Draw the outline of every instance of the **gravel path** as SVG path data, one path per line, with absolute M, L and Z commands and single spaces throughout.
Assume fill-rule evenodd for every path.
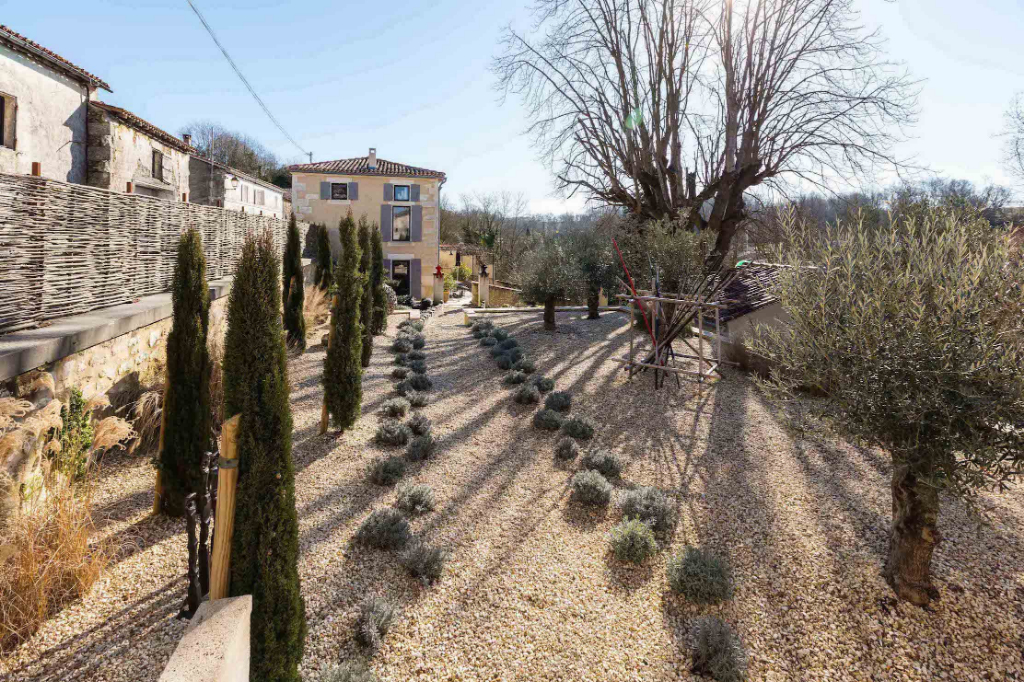
M 944 539 L 932 563 L 942 598 L 928 611 L 895 602 L 881 575 L 889 523 L 888 463 L 882 454 L 829 441 L 798 440 L 781 428 L 749 379 L 736 373 L 697 394 L 695 383 L 653 392 L 650 376 L 628 383 L 610 357 L 629 346 L 623 315 L 610 313 L 597 322 L 559 313 L 559 333 L 542 332 L 539 315 L 496 315 L 543 371 L 574 396 L 573 413 L 590 415 L 601 425 L 594 443 L 614 449 L 629 462 L 618 488 L 653 484 L 673 494 L 681 518 L 669 546 L 641 568 L 625 568 L 608 555 L 607 534 L 619 518 L 614 507 L 600 515 L 568 503 L 568 481 L 577 465 L 559 466 L 552 457 L 555 437 L 531 428 L 532 408 L 514 405 L 493 362 L 453 314 L 433 317 L 426 330 L 433 402 L 421 411 L 432 419 L 440 447 L 434 458 L 407 470 L 406 480 L 433 486 L 438 509 L 413 523 L 415 532 L 452 550 L 442 581 L 427 589 L 406 575 L 389 553 L 352 546 L 351 539 L 365 515 L 394 501 L 395 491 L 368 483 L 365 468 L 383 450 L 372 443 L 379 405 L 391 395 L 389 339 L 377 338 L 373 365 L 364 378 L 364 417 L 345 435 L 317 436 L 323 350 L 315 347 L 291 361 L 301 556 L 300 567 L 309 625 L 303 676 L 314 681 L 328 667 L 359 653 L 351 635 L 358 605 L 368 593 L 398 600 L 404 611 L 372 663 L 382 680 L 582 680 L 603 681 L 692 679 L 684 641 L 691 619 L 711 612 L 731 623 L 744 640 L 752 680 L 1024 680 L 1024 491 L 980 496 L 981 523 L 957 503 L 947 502 L 940 521 Z M 185 627 L 173 618 L 184 596 L 184 535 L 175 523 L 149 517 L 153 471 L 144 463 L 124 459 L 107 464 L 99 508 L 110 518 L 103 531 L 125 540 L 121 558 L 85 601 L 64 610 L 0 666 L 4 679 L 155 680 Z M 698 608 L 673 595 L 666 586 L 665 561 L 684 544 L 701 544 L 729 555 L 736 573 L 736 597 L 724 606 Z

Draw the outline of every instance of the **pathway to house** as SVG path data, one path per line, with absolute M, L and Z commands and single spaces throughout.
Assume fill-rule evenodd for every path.
M 610 314 L 595 322 L 559 313 L 559 333 L 543 332 L 539 314 L 496 316 L 559 388 L 574 393 L 574 413 L 590 415 L 601 425 L 595 443 L 616 451 L 629 462 L 618 488 L 653 484 L 674 495 L 680 520 L 670 546 L 642 568 L 626 568 L 608 554 L 607 534 L 618 518 L 614 508 L 600 514 L 578 508 L 568 500 L 568 483 L 577 465 L 559 466 L 552 455 L 556 437 L 531 428 L 533 408 L 514 405 L 491 359 L 454 314 L 434 316 L 426 329 L 433 402 L 421 411 L 432 419 L 440 447 L 434 458 L 407 470 L 405 481 L 431 484 L 437 496 L 437 510 L 413 522 L 415 532 L 453 551 L 441 581 L 425 588 L 400 569 L 393 555 L 352 545 L 355 529 L 371 511 L 394 503 L 395 489 L 373 486 L 365 474 L 372 459 L 389 452 L 372 443 L 381 403 L 392 396 L 390 338 L 377 338 L 372 366 L 364 377 L 364 415 L 349 433 L 318 437 L 323 349 L 317 346 L 290 361 L 301 543 L 300 569 L 309 625 L 303 679 L 316 680 L 324 669 L 360 653 L 351 636 L 359 603 L 370 593 L 401 603 L 402 613 L 372 664 L 384 682 L 470 680 L 690 680 L 687 632 L 697 615 L 718 614 L 737 629 L 747 650 L 752 680 L 1024 679 L 1020 649 L 1024 628 L 1024 491 L 981 497 L 988 525 L 972 523 L 963 507 L 947 504 L 940 521 L 945 538 L 933 566 L 943 598 L 931 612 L 895 603 L 881 576 L 889 520 L 888 465 L 883 455 L 821 439 L 797 440 L 780 427 L 749 379 L 736 374 L 698 396 L 693 384 L 651 392 L 649 377 L 628 384 L 610 357 L 629 345 L 623 315 Z M 184 596 L 185 540 L 180 523 L 149 516 L 153 471 L 147 463 L 125 457 L 107 463 L 98 501 L 108 532 L 123 540 L 119 559 L 86 600 L 63 611 L 0 667 L 13 680 L 155 681 L 185 627 L 173 618 Z M 729 555 L 736 571 L 736 599 L 720 607 L 698 608 L 673 595 L 665 583 L 665 564 L 684 544 L 699 544 Z

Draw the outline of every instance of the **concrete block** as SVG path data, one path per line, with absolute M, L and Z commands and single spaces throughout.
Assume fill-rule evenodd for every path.
M 252 601 L 250 594 L 240 597 L 204 602 L 198 610 L 160 677 L 158 682 L 248 682 L 250 663 L 250 624 Z

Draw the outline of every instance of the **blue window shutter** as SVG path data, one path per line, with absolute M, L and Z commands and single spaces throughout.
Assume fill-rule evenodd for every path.
M 415 242 L 422 241 L 422 206 L 418 205 L 411 206 L 410 235 L 410 241 Z
M 381 206 L 381 226 L 382 242 L 390 242 L 392 239 L 392 207 L 386 203 Z
M 414 298 L 421 298 L 422 296 L 421 259 L 412 259 L 410 265 L 410 289 L 411 293 Z
M 348 196 L 349 200 L 353 201 L 358 200 L 358 182 L 349 182 L 348 185 Z
M 386 202 L 394 200 L 393 184 L 389 183 L 384 183 L 384 196 L 383 200 Z
M 331 182 L 320 182 L 320 200 L 330 200 L 331 196 Z
M 413 202 L 420 202 L 420 185 L 416 184 L 412 184 L 410 190 L 410 200 Z

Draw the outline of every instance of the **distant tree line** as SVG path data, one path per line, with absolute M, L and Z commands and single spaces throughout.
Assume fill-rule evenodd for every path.
M 182 135 L 187 134 L 192 136 L 192 144 L 204 156 L 270 183 L 286 189 L 291 189 L 291 178 L 287 168 L 287 163 L 283 162 L 260 142 L 251 136 L 235 131 L 230 130 L 219 124 L 205 119 L 188 123 L 179 131 Z

